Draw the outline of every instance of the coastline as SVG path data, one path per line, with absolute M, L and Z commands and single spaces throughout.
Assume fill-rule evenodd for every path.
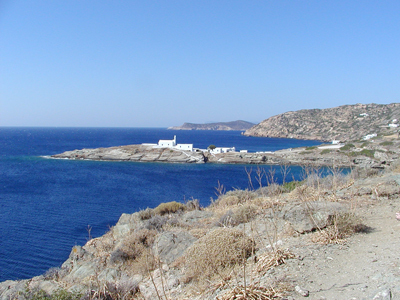
M 214 154 L 209 152 L 195 151 L 187 151 L 170 148 L 154 147 L 146 145 L 132 145 L 112 147 L 74 150 L 50 156 L 52 158 L 59 159 L 82 160 L 105 161 L 159 162 L 166 163 L 204 163 L 227 164 L 248 164 L 271 165 L 300 165 L 350 167 L 375 168 L 382 169 L 387 167 L 400 156 L 398 148 L 395 144 L 390 150 L 376 142 L 370 144 L 366 150 L 361 143 L 352 144 L 350 148 L 325 145 L 306 147 L 292 148 L 275 151 L 259 152 L 231 152 Z

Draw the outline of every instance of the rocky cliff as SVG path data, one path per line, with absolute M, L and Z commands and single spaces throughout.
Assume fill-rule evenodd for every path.
M 287 112 L 267 119 L 247 130 L 244 134 L 249 136 L 270 137 L 291 138 L 329 141 L 335 139 L 344 141 L 357 140 L 368 134 L 384 134 L 396 131 L 399 129 L 387 126 L 392 123 L 394 119 L 400 120 L 400 103 L 386 104 L 388 105 L 374 104 L 366 104 L 346 105 L 333 108 L 323 109 L 311 109 Z
M 234 130 L 241 131 L 246 130 L 250 128 L 256 124 L 240 120 L 237 121 L 227 122 L 208 123 L 204 124 L 185 123 L 181 126 L 178 126 L 170 127 L 167 129 L 180 130 Z

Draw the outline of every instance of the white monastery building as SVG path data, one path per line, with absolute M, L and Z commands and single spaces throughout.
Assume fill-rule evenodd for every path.
M 217 147 L 213 150 L 193 148 L 193 144 L 178 144 L 176 141 L 176 135 L 175 135 L 173 140 L 159 140 L 157 144 L 145 143 L 141 144 L 143 145 L 150 146 L 157 148 L 167 148 L 185 151 L 191 151 L 189 152 L 197 151 L 201 151 L 205 152 L 208 151 L 214 154 L 225 153 L 230 152 L 234 152 L 236 151 L 235 147 Z M 247 150 L 241 150 L 241 152 L 247 152 Z
M 156 145 L 159 147 L 166 148 L 170 148 L 182 150 L 187 151 L 193 151 L 193 144 L 177 144 L 176 141 L 176 135 L 175 135 L 173 140 L 159 140 L 158 144 Z

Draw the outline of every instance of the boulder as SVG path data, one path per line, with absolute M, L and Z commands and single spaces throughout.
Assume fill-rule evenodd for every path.
M 345 212 L 349 209 L 346 205 L 336 202 L 315 201 L 303 202 L 305 203 L 288 205 L 280 212 L 280 217 L 289 222 L 291 226 L 296 232 L 301 233 L 310 232 L 319 228 L 323 228 L 329 225 L 332 216 L 336 214 Z
M 158 254 L 163 262 L 169 264 L 176 260 L 178 258 L 182 256 L 188 247 L 192 245 L 197 239 L 189 233 L 181 231 L 183 232 L 167 232 L 160 234 L 154 244 L 153 249 L 154 253 L 158 253 Z

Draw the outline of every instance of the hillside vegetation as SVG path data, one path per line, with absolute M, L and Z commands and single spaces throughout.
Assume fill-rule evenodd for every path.
M 263 168 L 247 169 L 256 179 L 249 182 L 250 189 L 225 192 L 224 186 L 219 185 L 216 189 L 217 198 L 207 207 L 200 207 L 198 201 L 193 199 L 186 203 L 170 202 L 131 214 L 123 214 L 117 224 L 103 236 L 91 239 L 83 246 L 74 246 L 68 259 L 61 267 L 52 268 L 43 275 L 28 280 L 0 282 L 0 299 L 87 300 L 114 300 L 124 299 L 151 300 L 194 299 L 198 300 L 297 299 L 304 297 L 311 299 L 397 299 L 400 294 L 400 278 L 398 274 L 398 249 L 400 245 L 399 223 L 395 217 L 395 212 L 400 211 L 400 180 L 399 167 L 394 165 L 383 173 L 372 169 L 357 169 L 345 176 L 336 168 L 331 168 L 329 177 L 320 178 L 321 169 L 304 167 L 304 180 L 276 185 L 273 172 Z M 281 171 L 290 178 L 289 170 L 283 166 Z M 390 295 L 385 298 L 376 298 L 381 295 Z
M 398 129 L 387 126 L 395 119 L 400 119 L 400 103 L 385 104 L 365 104 L 347 105 L 325 109 L 311 109 L 288 112 L 271 117 L 254 126 L 243 134 L 250 136 L 290 138 L 331 141 L 334 139 L 345 141 L 356 140 L 368 134 L 387 134 Z

